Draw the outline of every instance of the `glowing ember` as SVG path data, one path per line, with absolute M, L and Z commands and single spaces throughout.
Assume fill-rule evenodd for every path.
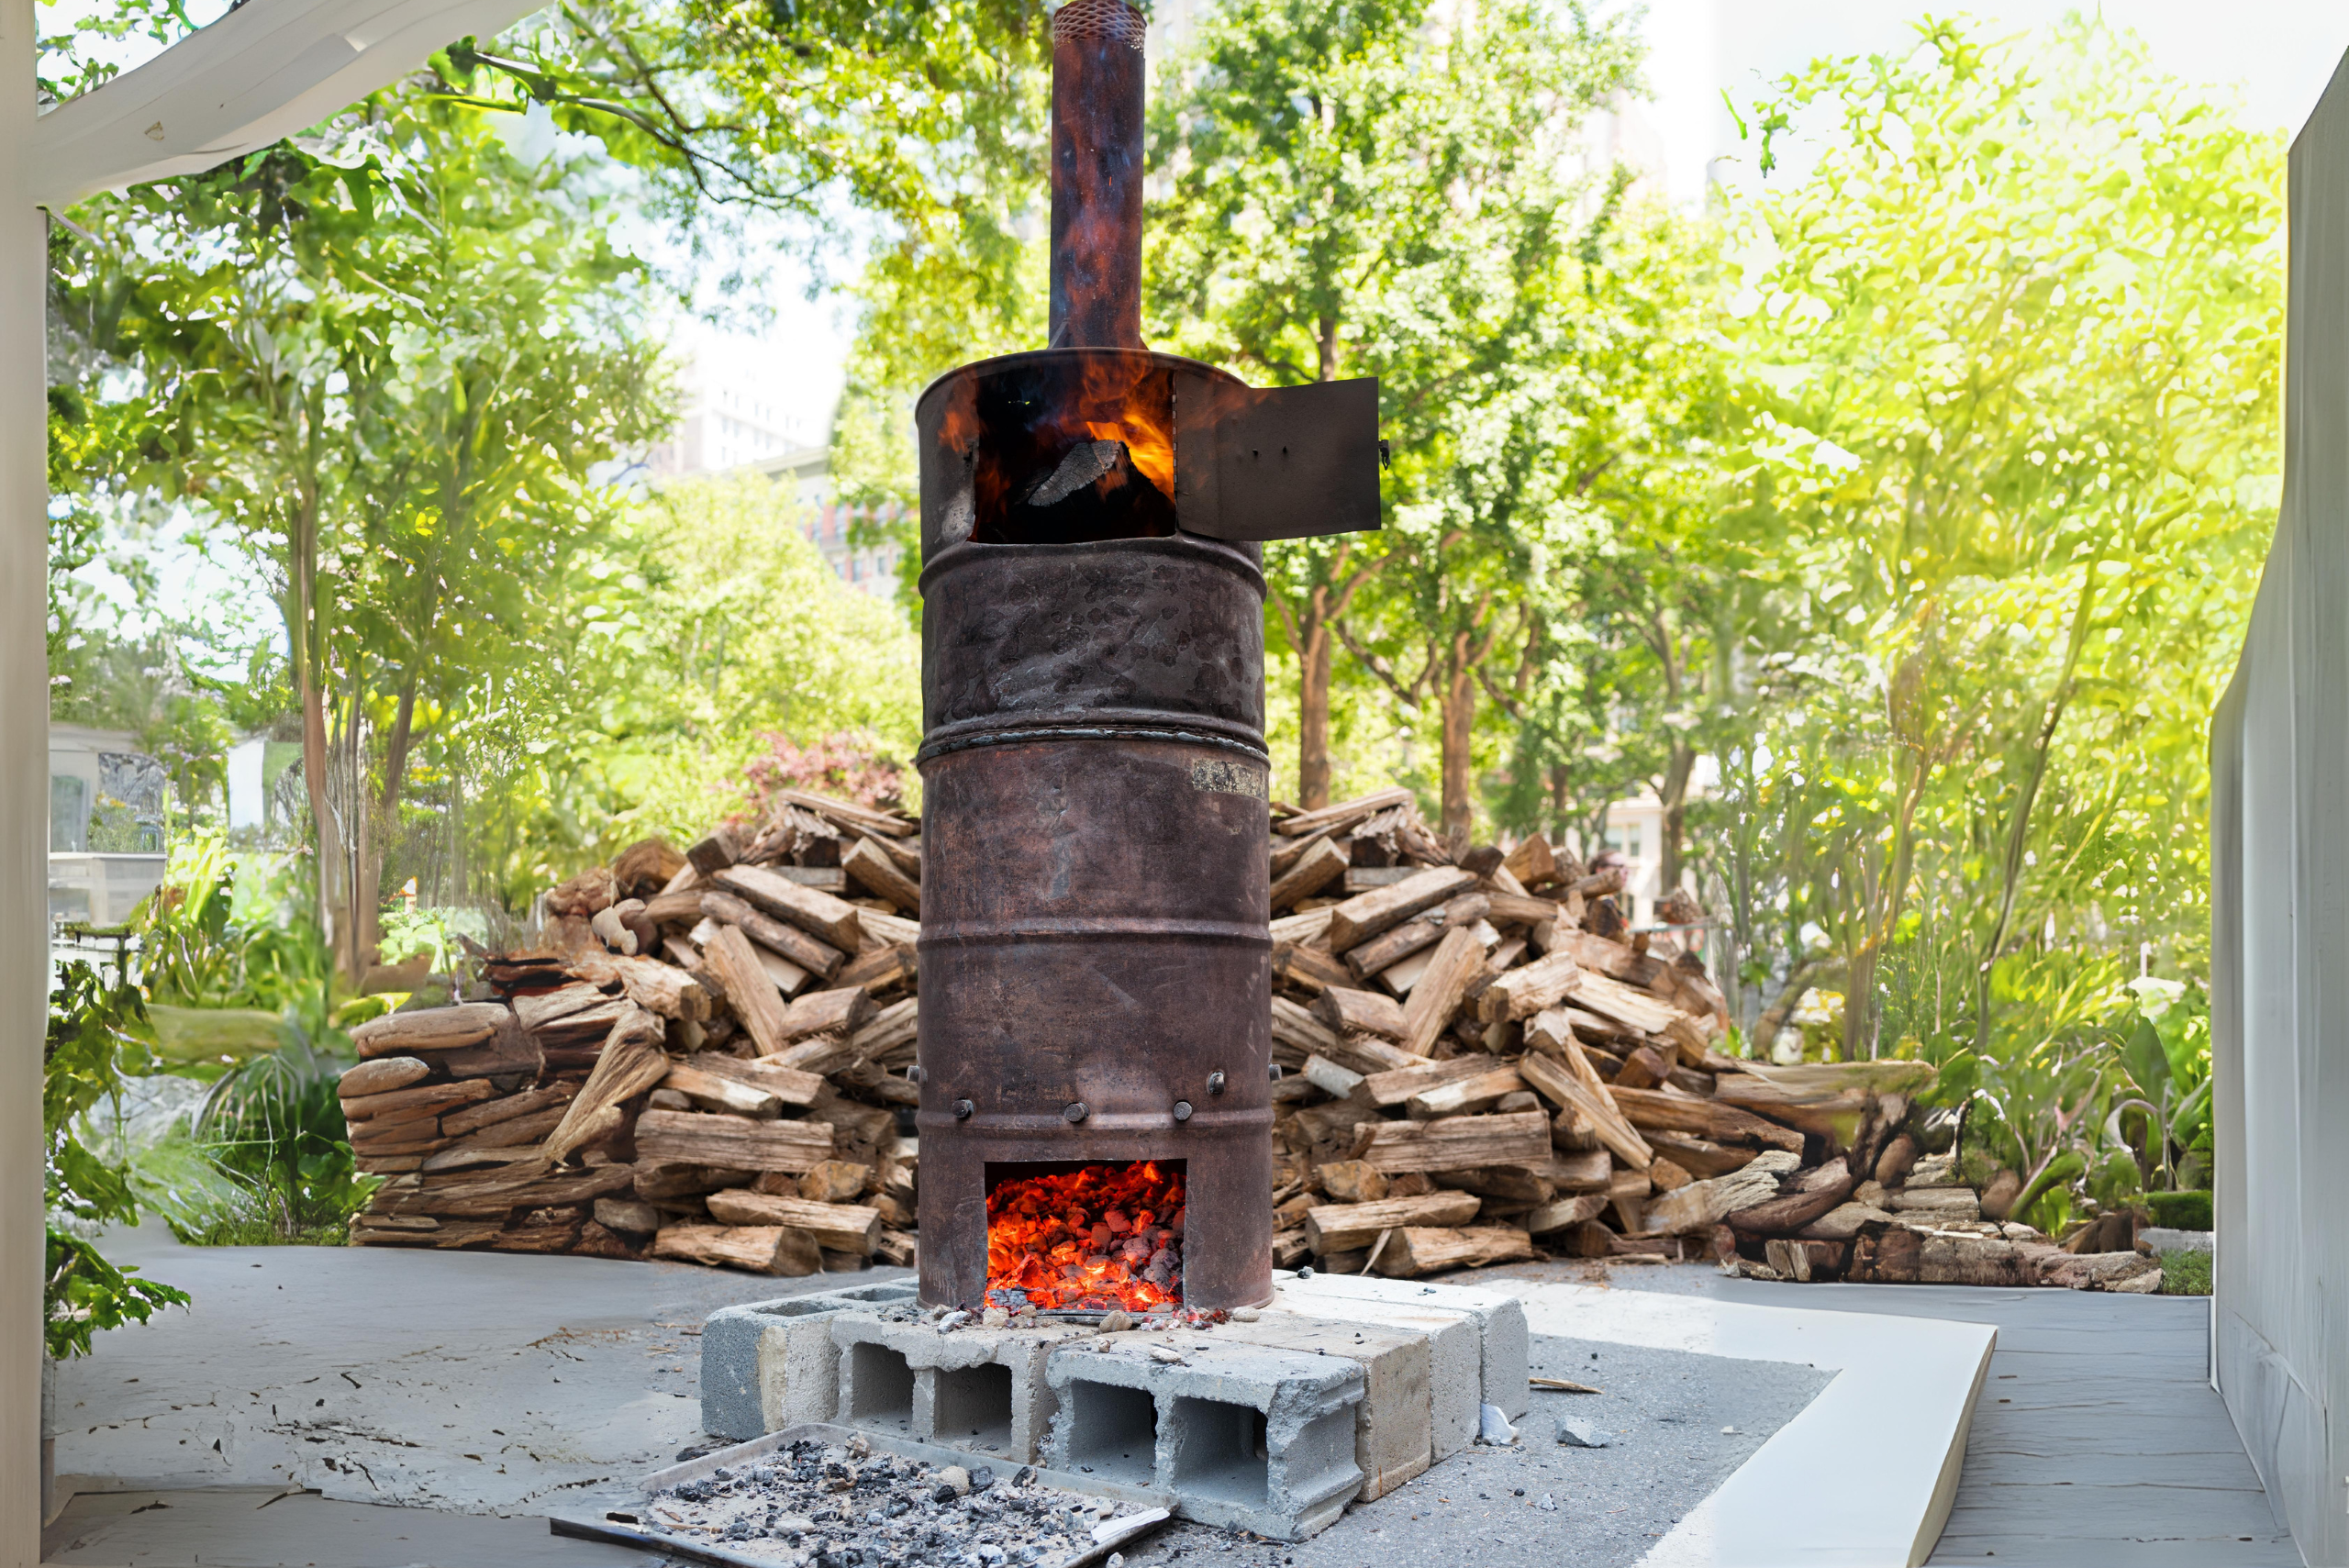
M 1146 1309 L 1182 1305 L 1181 1254 L 1185 1198 L 1182 1171 L 1147 1162 L 1122 1165 L 1089 1165 L 1075 1171 L 1014 1179 L 996 1185 L 988 1197 L 988 1304 L 994 1306 L 1071 1310 Z

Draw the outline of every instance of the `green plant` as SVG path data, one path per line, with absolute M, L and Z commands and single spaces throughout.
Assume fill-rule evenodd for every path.
M 2161 1252 L 2159 1256 L 2163 1274 L 2161 1293 L 2165 1296 L 2208 1296 L 2212 1294 L 2212 1253 L 2197 1249 L 2184 1249 Z
M 2155 1225 L 2172 1229 L 2207 1231 L 2213 1229 L 2212 1198 L 2209 1191 L 2178 1191 L 2148 1194 L 2145 1202 Z
M 89 964 L 77 961 L 65 964 L 51 997 L 44 1052 L 45 1202 L 48 1211 L 44 1301 L 45 1349 L 59 1359 L 90 1353 L 94 1333 L 131 1321 L 146 1322 L 159 1307 L 188 1304 L 187 1294 L 162 1283 L 135 1277 L 137 1269 L 110 1263 L 89 1240 L 69 1227 L 138 1223 L 138 1204 L 126 1162 L 104 1160 L 82 1142 L 74 1124 L 104 1100 L 119 1095 L 125 1056 L 136 1066 L 146 1064 L 142 1000 L 137 989 L 120 977 L 109 986 Z
M 195 1184 L 173 1202 L 158 1205 L 182 1240 L 193 1244 L 341 1244 L 344 1225 L 379 1184 L 357 1173 L 334 1085 L 351 1059 L 317 1047 L 300 1030 L 289 1030 L 289 1041 L 273 1053 L 238 1063 L 217 1080 L 195 1119 L 192 1141 L 225 1185 Z

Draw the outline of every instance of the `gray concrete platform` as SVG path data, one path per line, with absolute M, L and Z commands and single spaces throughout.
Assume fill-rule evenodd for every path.
M 669 1559 L 643 1551 L 553 1538 L 543 1518 L 484 1517 L 329 1500 L 306 1492 L 287 1496 L 281 1488 L 228 1488 L 79 1495 L 43 1533 L 43 1563 L 59 1568 L 176 1568 L 198 1564 L 234 1568 L 657 1568 Z
M 1769 1306 L 1939 1318 L 1994 1325 L 1998 1340 L 1974 1417 L 1954 1507 L 1931 1563 L 1986 1562 L 2000 1568 L 2299 1568 L 2302 1558 L 2275 1513 L 2207 1373 L 2209 1298 L 1916 1285 L 1791 1284 L 1727 1278 L 1708 1265 L 1597 1267 L 1564 1262 L 1506 1267 L 1453 1277 L 1465 1281 L 1609 1281 L 1617 1290 L 1662 1291 Z

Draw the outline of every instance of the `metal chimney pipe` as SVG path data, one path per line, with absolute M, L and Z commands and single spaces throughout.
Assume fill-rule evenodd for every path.
M 1054 13 L 1051 164 L 1050 347 L 1141 349 L 1140 299 L 1144 162 L 1145 17 L 1127 0 L 1073 0 Z

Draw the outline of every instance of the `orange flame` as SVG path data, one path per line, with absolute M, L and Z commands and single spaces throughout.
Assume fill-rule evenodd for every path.
M 1171 500 L 1174 495 L 1171 400 L 1168 383 L 1140 357 L 1106 356 L 1087 357 L 1079 405 L 1069 412 L 1093 439 L 1119 439 L 1126 444 L 1134 468 Z
M 991 1305 L 1030 1305 L 1041 1309 L 1145 1310 L 1182 1305 L 1181 1252 L 1185 1207 L 1183 1175 L 1150 1161 L 1122 1165 L 1089 1165 L 1077 1171 L 1008 1180 L 987 1197 L 987 1299 Z

